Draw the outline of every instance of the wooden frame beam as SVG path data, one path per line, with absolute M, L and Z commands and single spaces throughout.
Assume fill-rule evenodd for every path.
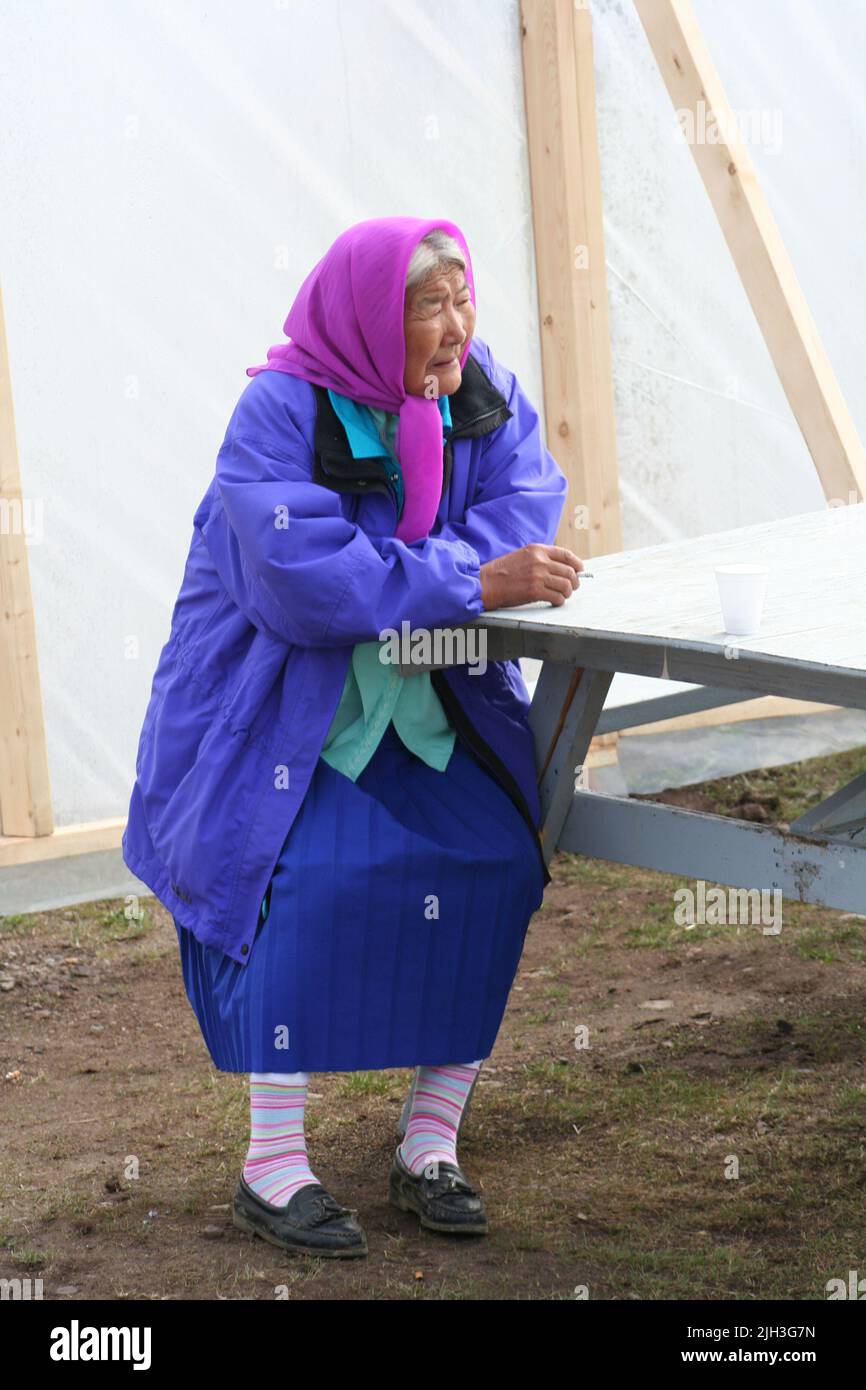
M 557 542 L 587 557 L 622 549 L 615 433 L 614 403 L 593 66 L 591 17 L 588 6 L 569 0 L 521 0 L 523 72 L 536 256 L 547 444 L 569 481 L 569 493 L 558 534 Z
M 127 818 L 123 817 L 59 827 L 53 833 L 39 836 L 6 837 L 0 835 L 0 869 L 92 853 L 114 850 L 121 847 Z
M 2 298 L 0 293 L 0 831 L 7 836 L 48 836 L 54 829 L 37 650 L 26 541 L 26 515 L 22 501 L 10 373 Z
M 712 139 L 689 139 L 691 151 L 795 417 L 809 449 L 828 501 L 842 503 L 866 499 L 866 455 L 822 344 L 802 290 L 762 190 L 747 147 L 740 136 L 727 98 L 688 0 L 635 0 L 636 9 L 676 111 L 689 114 L 693 132 L 712 129 Z

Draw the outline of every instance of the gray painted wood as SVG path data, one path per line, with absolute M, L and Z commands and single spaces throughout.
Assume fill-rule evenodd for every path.
M 866 845 L 866 773 L 862 773 L 816 806 L 811 808 L 790 825 L 790 830 L 795 833 L 807 835 L 812 838 L 827 839 Z
M 739 690 L 866 708 L 866 502 L 681 541 L 595 558 L 589 564 L 593 575 L 561 607 L 537 604 L 487 613 L 477 622 L 487 628 L 490 659 L 521 656 L 570 660 L 580 665 Z M 758 559 L 769 566 L 769 578 L 761 635 L 733 638 L 723 632 L 714 568 L 715 564 Z
M 591 857 L 655 869 L 691 879 L 755 889 L 780 890 L 783 897 L 859 913 L 866 911 L 866 847 L 821 843 L 737 819 L 692 812 L 676 807 L 589 792 L 577 792 L 558 843 L 561 849 Z
M 721 707 L 754 699 L 753 692 L 727 690 L 717 687 L 703 687 L 699 686 L 661 696 L 651 697 L 603 710 L 596 729 L 596 734 L 615 732 L 700 711 Z
M 660 648 L 692 644 L 701 650 L 719 649 L 732 642 L 743 652 L 866 672 L 866 623 L 863 616 L 866 591 L 866 503 L 858 503 L 734 530 L 596 558 L 588 562 L 593 574 L 561 607 L 537 604 L 486 613 L 480 621 L 501 626 L 527 625 L 552 633 L 648 639 Z M 764 562 L 770 568 L 761 636 L 729 638 L 723 630 L 713 566 L 743 560 Z
M 570 701 L 564 706 L 560 704 L 558 716 L 552 703 L 544 720 L 563 718 L 562 728 L 546 769 L 542 763 L 540 769 L 539 795 L 541 807 L 541 837 L 545 860 L 549 863 L 557 847 L 560 832 L 570 809 L 577 779 L 581 776 L 584 763 L 612 677 L 611 673 L 585 670 L 580 675 Z M 561 693 L 575 674 L 573 667 L 562 665 L 560 674 L 553 677 Z M 555 721 L 551 726 L 551 736 L 556 727 Z

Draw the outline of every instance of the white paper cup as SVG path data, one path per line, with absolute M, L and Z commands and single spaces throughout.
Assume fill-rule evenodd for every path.
M 755 635 L 759 633 L 768 576 L 768 567 L 761 564 L 735 563 L 716 566 L 715 570 L 725 633 L 732 635 Z

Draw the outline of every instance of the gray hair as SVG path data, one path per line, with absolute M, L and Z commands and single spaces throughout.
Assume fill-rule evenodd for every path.
M 458 243 L 450 234 L 439 227 L 427 233 L 416 245 L 408 266 L 406 280 L 406 294 L 410 293 L 434 274 L 456 267 L 466 271 L 466 261 Z

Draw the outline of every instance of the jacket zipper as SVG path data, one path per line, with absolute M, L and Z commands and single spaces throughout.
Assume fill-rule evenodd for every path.
M 505 765 L 474 727 L 445 679 L 441 670 L 435 670 L 431 673 L 431 682 L 458 734 L 464 742 L 485 764 L 515 804 L 532 833 L 543 869 L 545 887 L 552 881 L 544 855 L 540 834 L 534 822 L 527 803 L 517 783 Z
M 498 406 L 464 422 L 457 430 L 452 429 L 449 439 L 459 438 L 463 436 L 466 430 L 474 426 L 493 415 L 501 413 L 503 406 Z

